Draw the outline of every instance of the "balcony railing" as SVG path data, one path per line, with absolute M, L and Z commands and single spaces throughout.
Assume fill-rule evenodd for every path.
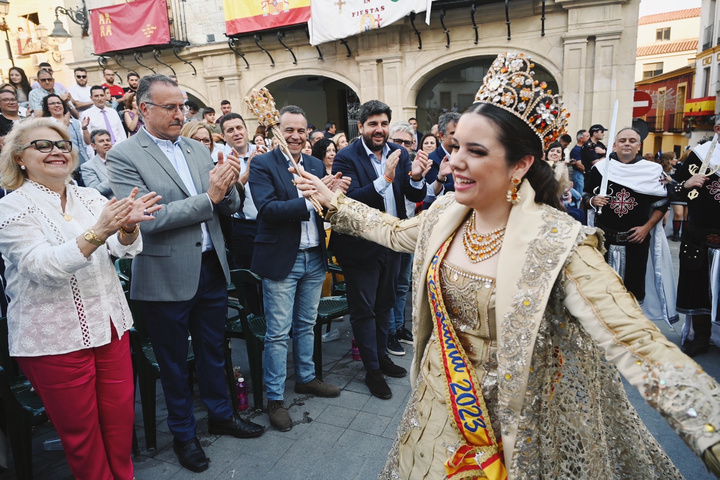
M 185 7 L 185 0 L 170 0 L 167 2 L 169 19 L 170 35 L 172 40 L 178 42 L 187 42 L 187 32 L 184 5 Z
M 668 127 L 668 131 L 675 133 L 680 133 L 684 131 L 684 124 L 683 120 L 684 116 L 684 112 L 677 112 L 679 113 L 670 114 L 670 121 Z
M 664 130 L 663 125 L 663 120 L 664 120 L 662 116 L 658 117 L 659 116 L 647 116 L 645 120 L 648 126 L 649 131 L 654 132 L 661 132 Z

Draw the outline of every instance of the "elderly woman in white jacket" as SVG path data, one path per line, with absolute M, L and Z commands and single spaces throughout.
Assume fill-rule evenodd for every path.
M 0 248 L 6 268 L 10 352 L 41 398 L 62 442 L 71 471 L 76 479 L 133 479 L 131 455 L 134 388 L 127 331 L 132 325 L 131 315 L 110 256 L 130 257 L 142 250 L 139 222 L 153 220 L 159 198 L 154 192 L 135 199 L 137 189 L 125 199 L 108 201 L 95 190 L 76 186 L 68 180 L 79 161 L 65 127 L 50 119 L 42 118 L 17 124 L 6 138 L 0 159 L 0 177 L 3 188 L 14 191 L 0 200 Z

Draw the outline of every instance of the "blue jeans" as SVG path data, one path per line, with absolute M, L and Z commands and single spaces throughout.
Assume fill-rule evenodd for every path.
M 293 332 L 293 357 L 295 373 L 295 382 L 300 383 L 307 383 L 315 378 L 315 367 L 312 359 L 314 348 L 314 328 L 325 275 L 325 267 L 320 248 L 307 252 L 299 252 L 294 265 L 287 278 L 279 281 L 263 279 L 263 295 L 267 328 L 265 339 L 264 361 L 264 378 L 268 400 L 283 400 L 287 366 L 287 354 L 290 328 Z
M 412 268 L 412 263 L 413 255 L 409 253 L 401 253 L 400 270 L 398 279 L 398 283 L 396 291 L 396 298 L 389 327 L 389 333 L 393 335 L 404 327 L 405 323 L 405 311 L 407 296 L 411 286 Z
M 578 170 L 574 170 L 572 179 L 573 183 L 573 188 L 582 195 L 584 191 L 584 173 Z

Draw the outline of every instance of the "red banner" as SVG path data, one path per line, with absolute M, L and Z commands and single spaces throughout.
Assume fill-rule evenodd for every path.
M 167 4 L 165 0 L 137 0 L 133 2 L 90 10 L 90 23 L 95 54 L 100 54 L 152 45 L 169 44 L 170 38 Z
M 226 35 L 232 35 L 275 28 L 297 24 L 306 23 L 310 17 L 310 0 L 223 0 L 226 23 Z

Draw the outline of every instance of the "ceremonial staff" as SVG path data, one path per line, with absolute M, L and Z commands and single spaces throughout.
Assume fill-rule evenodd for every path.
M 718 142 L 718 134 L 715 133 L 712 141 L 703 162 L 699 168 L 695 165 L 691 165 L 687 168 L 693 175 L 698 174 L 708 176 L 717 172 L 720 166 L 715 166 L 711 168 L 709 164 Z M 688 193 L 688 198 L 693 201 L 698 195 L 698 190 L 695 188 Z
M 607 196 L 608 184 L 608 179 L 610 164 L 610 156 L 612 148 L 610 147 L 606 149 L 604 170 L 602 173 L 602 179 L 598 195 L 603 197 Z M 617 118 L 619 101 L 616 99 L 614 106 L 613 114 L 610 131 L 610 143 L 611 147 L 614 142 L 615 131 Z M 598 215 L 602 213 L 602 206 L 600 206 L 597 211 Z
M 278 141 L 281 149 L 288 157 L 297 174 L 302 175 L 302 168 L 294 159 L 289 149 L 286 141 L 279 130 L 279 113 L 277 109 L 273 98 L 267 88 L 263 87 L 258 90 L 253 90 L 249 96 L 245 97 L 245 101 L 250 109 L 258 118 L 259 123 L 272 131 L 274 136 Z M 322 216 L 324 209 L 314 193 L 309 199 L 317 213 Z

